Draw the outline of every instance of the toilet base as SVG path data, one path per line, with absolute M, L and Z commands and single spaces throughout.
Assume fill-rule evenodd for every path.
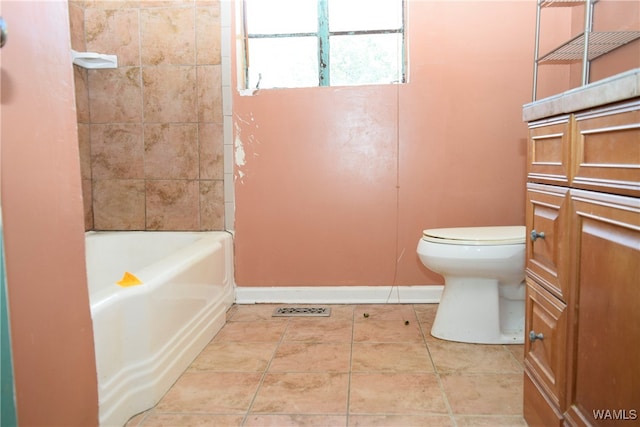
M 431 332 L 432 336 L 445 340 L 469 343 L 488 344 L 522 344 L 524 340 L 524 283 L 511 285 L 515 289 L 522 287 L 517 299 L 508 298 L 500 295 L 498 281 L 493 279 L 463 278 L 446 278 L 444 289 Z

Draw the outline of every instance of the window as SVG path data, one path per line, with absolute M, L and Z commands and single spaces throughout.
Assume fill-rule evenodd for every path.
M 270 88 L 380 84 L 405 82 L 404 0 L 243 0 L 244 66 L 245 88 Z

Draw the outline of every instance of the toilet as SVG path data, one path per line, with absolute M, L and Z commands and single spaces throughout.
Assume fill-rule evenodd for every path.
M 473 227 L 425 229 L 417 248 L 417 253 L 424 266 L 444 277 L 445 284 L 431 333 L 434 337 L 450 341 L 489 344 L 518 344 L 524 342 L 525 292 L 525 238 L 526 230 L 524 226 L 498 226 L 494 227 Z

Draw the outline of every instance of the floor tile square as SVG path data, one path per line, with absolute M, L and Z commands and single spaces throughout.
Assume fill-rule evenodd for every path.
M 230 414 L 241 414 L 246 413 L 263 374 L 257 373 L 229 373 L 207 372 L 185 372 L 155 407 L 158 412 L 180 412 Z
M 509 351 L 522 367 L 524 366 L 524 344 L 516 344 L 514 345 L 505 345 L 504 347 Z
M 345 415 L 347 408 L 347 398 L 349 383 L 349 375 L 345 373 L 267 373 L 258 391 L 250 412 L 254 414 L 264 413 L 279 414 L 310 414 Z
M 270 321 L 269 322 L 263 321 L 239 322 L 227 322 L 224 326 L 213 339 L 214 342 L 228 341 L 245 342 L 276 342 L 280 340 L 287 326 L 288 320 Z
M 433 365 L 425 343 L 415 342 L 383 343 L 368 343 L 360 342 L 353 344 L 352 357 L 352 372 L 388 371 L 397 372 L 403 371 L 416 372 L 434 372 Z
M 458 427 L 527 427 L 527 424 L 522 416 L 456 416 L 455 419 L 457 423 Z
M 448 413 L 442 390 L 435 374 L 403 373 L 352 373 L 351 380 L 349 410 L 350 414 L 403 414 Z
M 402 319 L 392 320 L 376 320 L 369 318 L 367 320 L 354 322 L 354 342 L 424 342 L 422 333 L 416 321 L 406 324 Z
M 344 372 L 348 374 L 350 367 L 351 343 L 285 342 L 280 345 L 269 367 L 269 372 Z
M 441 375 L 441 380 L 450 405 L 455 415 L 521 415 L 523 411 L 523 374 L 474 374 L 465 375 L 451 374 Z
M 349 415 L 349 427 L 434 427 L 453 427 L 454 424 L 449 415 Z
M 223 426 L 228 427 L 241 426 L 244 418 L 244 415 L 222 415 L 200 414 L 184 414 L 162 413 L 155 413 L 148 416 L 139 424 L 135 427 L 202 427 Z
M 518 373 L 523 372 L 522 366 L 517 361 L 510 352 L 501 345 L 490 345 L 463 343 L 453 342 L 441 340 L 432 340 L 428 342 L 429 350 L 437 370 L 442 373 L 450 372 L 469 373 Z
M 420 322 L 424 329 L 424 333 L 427 335 L 430 334 L 430 330 L 434 322 L 438 306 L 438 304 L 419 304 L 414 306 L 415 312 L 419 322 Z
M 416 313 L 412 304 L 363 304 L 356 306 L 354 313 L 354 321 L 381 320 L 394 320 L 401 321 L 402 323 L 406 321 L 413 322 L 417 321 Z
M 226 371 L 230 372 L 251 371 L 264 371 L 272 358 L 278 342 L 247 342 L 225 341 L 213 341 L 207 345 L 191 364 L 187 371 Z
M 346 415 L 339 416 L 325 415 L 273 415 L 262 414 L 258 415 L 249 415 L 244 425 L 246 427 L 329 427 L 347 427 L 347 419 Z
M 325 342 L 351 342 L 352 338 L 352 321 L 346 320 L 334 320 L 330 318 L 318 317 L 320 318 L 292 318 L 288 326 L 283 339 L 285 341 Z

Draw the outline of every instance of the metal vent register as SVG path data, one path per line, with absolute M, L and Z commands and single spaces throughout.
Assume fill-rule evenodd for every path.
M 326 307 L 282 307 L 274 310 L 272 317 L 326 317 L 330 316 L 331 309 Z

